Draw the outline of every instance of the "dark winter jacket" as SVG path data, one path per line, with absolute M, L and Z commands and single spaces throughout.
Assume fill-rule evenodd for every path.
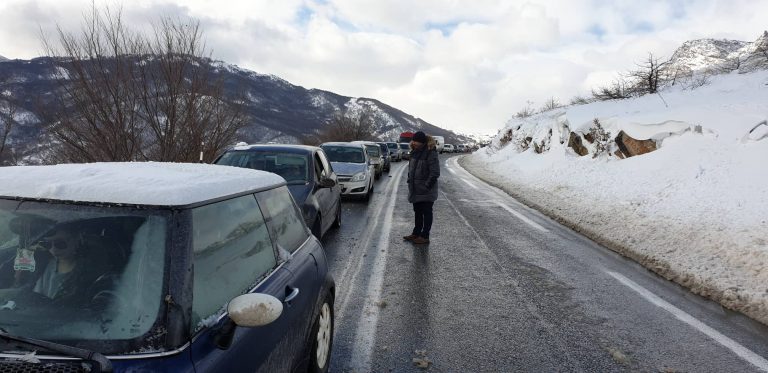
M 440 175 L 438 153 L 436 147 L 436 143 L 432 138 L 428 136 L 427 144 L 419 150 L 412 149 L 408 172 L 409 200 L 410 203 L 423 202 L 433 202 L 437 200 L 438 196 L 438 179 Z

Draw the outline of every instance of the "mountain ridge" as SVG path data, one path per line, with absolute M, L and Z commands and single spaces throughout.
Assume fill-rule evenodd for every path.
M 296 143 L 320 130 L 337 115 L 356 116 L 363 112 L 369 113 L 374 119 L 374 135 L 384 140 L 396 141 L 400 132 L 422 130 L 433 135 L 445 136 L 448 141 L 469 142 L 468 138 L 432 124 L 373 98 L 345 96 L 329 91 L 299 86 L 275 75 L 260 73 L 221 61 L 211 61 L 213 77 L 222 79 L 227 97 L 237 97 L 242 94 L 248 125 L 239 132 L 236 140 L 251 143 L 269 142 Z M 57 78 L 68 73 L 52 57 L 41 57 L 30 60 L 9 60 L 0 63 L 0 100 L 4 97 L 13 97 L 20 107 L 16 126 L 11 135 L 11 144 L 18 157 L 26 159 L 25 163 L 39 163 L 37 149 L 52 140 L 42 129 L 40 106 L 52 100 L 58 88 Z

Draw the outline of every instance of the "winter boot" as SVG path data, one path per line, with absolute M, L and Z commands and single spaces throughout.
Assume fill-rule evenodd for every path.
M 424 238 L 419 236 L 412 240 L 410 241 L 414 244 L 420 245 L 423 244 L 429 244 L 430 242 L 428 238 Z
M 403 240 L 407 241 L 411 241 L 411 242 L 418 238 L 419 238 L 419 236 L 412 234 L 411 235 L 405 236 L 404 235 Z

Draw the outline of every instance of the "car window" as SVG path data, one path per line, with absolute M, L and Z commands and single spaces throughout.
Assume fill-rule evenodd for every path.
M 329 175 L 330 173 L 326 171 L 325 170 L 324 166 L 318 154 L 319 153 L 315 153 L 313 158 L 313 162 L 315 169 L 315 181 L 320 181 L 321 178 L 323 174 Z
M 265 220 L 257 202 L 252 194 L 196 208 L 192 212 L 192 217 L 194 268 L 192 320 L 192 329 L 196 330 L 212 318 L 216 318 L 230 300 L 249 291 L 276 266 L 277 261 Z
M 333 171 L 332 165 L 331 165 L 322 149 L 321 149 L 317 151 L 317 155 L 323 165 L 324 170 L 325 169 L 329 176 Z
M 332 162 L 350 163 L 365 163 L 365 155 L 363 150 L 361 147 L 343 146 L 322 146 L 323 149 L 328 157 Z
M 230 151 L 224 154 L 215 164 L 225 165 L 262 170 L 280 175 L 286 180 L 288 184 L 305 184 L 309 179 L 308 157 L 302 154 L 270 151 L 250 151 Z
M 400 144 L 400 149 L 404 150 L 408 150 L 409 149 L 409 145 L 407 144 Z
M 398 147 L 397 143 L 387 143 L 388 148 L 391 149 L 395 149 L 395 151 Z
M 372 157 L 380 157 L 380 147 L 379 149 L 378 145 L 366 145 L 365 144 L 368 155 Z
M 272 232 L 275 242 L 287 251 L 292 253 L 298 249 L 309 236 L 309 233 L 299 211 L 286 187 L 281 187 L 268 191 L 260 192 L 257 196 L 261 205 L 265 208 L 271 222 Z
M 16 303 L 19 308 L 7 308 L 3 316 L 6 322 L 2 325 L 9 333 L 47 340 L 70 340 L 86 344 L 96 341 L 98 346 L 108 345 L 107 351 L 122 350 L 120 346 L 133 340 L 142 341 L 157 319 L 162 306 L 166 247 L 167 214 L 158 211 L 61 203 L 21 202 L 9 203 L 0 203 L 0 298 Z M 71 263 L 71 269 L 65 272 L 58 272 L 57 263 L 64 261 Z

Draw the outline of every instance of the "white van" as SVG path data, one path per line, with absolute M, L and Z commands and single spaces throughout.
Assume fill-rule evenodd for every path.
M 445 144 L 445 140 L 443 136 L 432 136 L 436 143 L 436 149 L 440 152 L 438 153 L 442 153 L 443 145 Z

